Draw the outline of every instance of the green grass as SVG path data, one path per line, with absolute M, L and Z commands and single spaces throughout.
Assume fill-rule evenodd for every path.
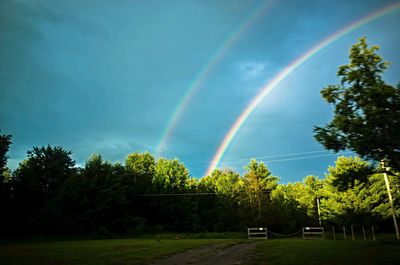
M 40 265 L 58 264 L 62 265 L 77 264 L 91 264 L 95 265 L 106 264 L 116 265 L 145 264 L 157 258 L 164 257 L 179 252 L 205 245 L 216 244 L 234 244 L 248 240 L 238 239 L 211 239 L 207 238 L 195 239 L 190 239 L 191 235 L 161 234 L 153 238 L 135 239 L 82 240 L 31 242 L 8 243 L 0 245 L 0 264 Z M 359 241 L 327 240 L 279 239 L 257 240 L 258 244 L 254 253 L 254 265 L 266 264 L 270 265 L 283 264 L 288 265 L 311 264 L 339 264 L 344 265 L 349 264 L 354 265 L 361 264 L 365 265 L 372 264 L 400 264 L 400 243 L 391 237 L 387 237 L 380 241 Z M 197 237 L 202 235 L 193 235 Z M 179 239 L 175 239 L 178 235 Z
M 337 264 L 344 265 L 349 264 L 353 265 L 360 264 L 364 265 L 375 264 L 400 264 L 400 243 L 393 240 L 385 241 L 350 241 L 316 240 L 290 239 L 278 239 L 262 241 L 257 247 L 255 264 L 260 265 L 264 264 L 273 265 L 282 264 L 289 265 L 293 264 L 297 265 L 302 264 Z
M 91 240 L 59 241 L 21 243 L 6 245 L 0 245 L 0 264 L 37 265 L 48 265 L 52 264 L 67 265 L 72 264 L 76 265 L 83 264 L 91 264 L 95 265 L 106 264 L 113 264 L 117 265 L 122 264 L 144 264 L 154 259 L 170 255 L 179 252 L 209 244 L 234 244 L 241 241 L 236 239 L 163 239 L 125 239 Z

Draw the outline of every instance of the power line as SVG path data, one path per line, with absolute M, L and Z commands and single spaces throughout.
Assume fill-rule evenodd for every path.
M 130 196 L 137 197 L 157 197 L 176 196 L 199 196 L 218 195 L 228 195 L 230 196 L 232 194 L 228 194 L 219 192 L 219 193 L 214 192 L 212 193 L 167 193 L 139 194 L 133 194 Z M 270 192 L 265 191 L 261 191 L 259 192 L 252 192 L 255 193 L 263 194 L 267 194 Z M 239 192 L 234 192 L 234 194 L 238 194 L 238 193 L 242 194 L 243 193 L 248 193 L 245 191 L 241 191 Z
M 255 157 L 241 158 L 237 159 L 225 160 L 226 162 L 233 161 L 239 161 L 253 159 L 273 158 L 284 157 L 290 156 L 294 156 L 306 154 L 321 153 L 328 152 L 325 150 L 319 151 L 310 151 L 304 152 L 292 153 L 276 155 L 263 156 Z
M 327 154 L 321 155 L 309 156 L 299 157 L 283 159 L 279 159 L 266 161 L 264 162 L 279 162 L 283 161 L 298 160 L 312 158 L 324 157 L 328 156 L 332 156 L 336 155 L 337 156 L 342 155 L 351 154 L 354 152 L 343 152 L 345 153 L 337 154 Z
M 223 195 L 223 193 L 161 193 L 157 194 L 134 194 L 131 196 L 140 197 L 156 197 L 173 196 L 201 196 L 212 195 L 216 195 L 220 194 Z
M 312 158 L 316 158 L 330 156 L 338 155 L 336 156 L 342 155 L 353 154 L 353 152 L 343 152 L 345 153 L 337 154 L 325 154 L 321 155 L 307 156 L 297 157 L 281 159 L 276 159 L 264 161 L 262 162 L 269 163 L 278 162 L 287 161 L 298 160 Z M 239 162 L 239 160 L 235 161 L 238 162 Z
M 304 152 L 292 153 L 276 155 L 260 156 L 256 157 L 240 158 L 236 159 L 224 160 L 222 161 L 231 164 L 237 162 L 244 161 L 248 161 L 252 159 L 256 159 L 258 160 L 272 158 L 272 159 L 274 160 L 264 161 L 265 162 L 271 162 L 284 161 L 288 161 L 292 158 L 284 159 L 274 159 L 273 158 L 286 157 L 291 156 L 295 156 L 309 154 L 315 154 L 328 152 L 330 152 L 325 150 L 319 151 L 308 151 Z M 338 153 L 333 153 L 325 154 L 317 156 L 311 156 L 295 158 L 292 160 L 309 158 L 316 157 L 321 157 L 335 155 L 350 154 L 354 152 L 343 152 L 345 153 L 336 154 Z M 190 164 L 208 164 L 211 162 L 207 161 L 198 161 L 194 162 L 190 162 Z

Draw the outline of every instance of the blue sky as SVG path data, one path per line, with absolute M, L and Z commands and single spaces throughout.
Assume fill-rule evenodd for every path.
M 396 1 L 345 0 L 331 1 L 324 0 L 312 1 L 279 0 L 273 1 L 179 1 L 74 1 L 2 0 L 0 4 L 0 127 L 3 133 L 14 135 L 10 152 L 9 166 L 15 168 L 33 146 L 60 145 L 71 151 L 76 162 L 82 165 L 92 153 L 101 153 L 106 160 L 123 162 L 129 153 L 148 151 L 154 154 L 173 113 L 194 80 L 224 43 L 267 2 L 272 2 L 224 51 L 223 55 L 207 76 L 181 117 L 164 151 L 165 156 L 180 159 L 189 169 L 193 176 L 202 177 L 225 134 L 246 106 L 265 84 L 291 62 L 322 40 L 348 24 Z M 273 174 L 280 177 L 282 182 L 297 181 L 310 174 L 322 177 L 328 166 L 334 163 L 336 156 L 327 152 L 313 139 L 313 127 L 328 122 L 332 116 L 332 110 L 320 97 L 319 92 L 325 85 L 337 83 L 336 71 L 340 65 L 348 62 L 348 48 L 362 36 L 366 36 L 369 43 L 381 45 L 380 55 L 392 63 L 384 77 L 390 85 L 399 82 L 400 65 L 398 44 L 400 40 L 400 12 L 398 10 L 357 29 L 322 50 L 285 79 L 260 105 L 238 133 L 227 151 L 220 166 L 232 168 L 240 172 L 251 156 L 265 161 Z M 289 153 L 319 152 L 292 156 L 280 157 Z M 304 159 L 276 161 L 296 157 Z M 329 156 L 303 158 L 321 155 Z

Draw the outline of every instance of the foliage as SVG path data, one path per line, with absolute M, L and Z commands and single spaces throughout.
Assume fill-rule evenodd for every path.
M 248 211 L 249 215 L 248 218 L 253 219 L 255 224 L 260 225 L 267 222 L 266 217 L 269 211 L 271 205 L 271 201 L 270 197 L 273 190 L 277 188 L 278 182 L 278 178 L 271 175 L 271 173 L 268 169 L 263 162 L 258 162 L 253 158 L 248 165 L 243 168 L 247 171 L 244 175 L 244 185 L 245 195 L 243 203 L 247 203 L 248 207 L 250 211 Z
M 113 233 L 117 234 L 127 231 L 129 227 L 135 228 L 135 220 L 127 210 L 128 203 L 125 191 L 121 183 L 125 176 L 119 164 L 112 165 L 109 161 L 104 161 L 100 155 L 92 155 L 88 160 L 79 175 L 70 178 L 61 191 L 56 201 L 57 205 L 62 206 L 59 210 L 61 215 L 66 217 L 62 219 L 61 228 L 68 229 L 65 233 L 80 234 L 86 233 L 103 236 Z
M 135 153 L 129 154 L 125 162 L 125 167 L 128 177 L 131 182 L 133 188 L 132 192 L 135 193 L 147 192 L 149 187 L 151 186 L 152 179 L 155 173 L 155 159 L 147 152 L 143 154 Z
M 54 196 L 65 180 L 73 174 L 75 170 L 74 168 L 75 164 L 71 157 L 72 152 L 64 150 L 61 146 L 52 147 L 49 146 L 45 147 L 35 147 L 31 150 L 27 152 L 28 158 L 22 162 L 16 172 L 15 183 L 16 187 L 24 190 L 22 191 L 29 193 L 34 198 L 40 200 L 39 204 L 46 205 L 50 197 Z
M 331 184 L 336 187 L 340 190 L 345 190 L 349 188 L 354 186 L 356 181 L 366 182 L 370 176 L 374 173 L 374 168 L 367 162 L 362 160 L 358 157 L 348 157 L 340 156 L 335 163 L 335 166 L 328 166 L 328 179 Z
M 198 197 L 197 199 L 199 212 L 199 219 L 201 224 L 205 227 L 207 231 L 237 231 L 244 227 L 242 218 L 248 209 L 243 209 L 243 208 L 239 201 L 242 195 L 243 189 L 243 181 L 238 173 L 228 169 L 224 170 L 216 169 L 208 176 L 199 179 L 197 186 L 199 192 L 216 193 Z
M 306 176 L 302 182 L 279 184 L 278 180 L 263 162 L 252 160 L 243 168 L 247 171 L 242 175 L 232 170 L 216 169 L 208 176 L 198 179 L 192 178 L 187 168 L 179 160 L 160 158 L 157 162 L 150 153 L 135 153 L 128 155 L 125 164 L 107 162 L 98 154 L 92 155 L 81 169 L 76 167 L 70 152 L 60 147 L 35 147 L 29 152 L 27 157 L 12 174 L 4 195 L 6 218 L 1 219 L 7 236 L 26 236 L 33 235 L 110 237 L 116 235 L 137 235 L 143 233 L 178 232 L 209 232 L 244 231 L 248 227 L 266 227 L 276 232 L 291 233 L 301 227 L 319 225 L 318 202 L 320 202 L 322 225 L 339 225 L 360 224 L 386 227 L 391 218 L 387 195 L 382 176 L 373 166 L 357 157 L 339 157 L 334 166 L 330 166 L 324 180 L 314 176 Z M 397 213 L 400 213 L 399 172 L 392 171 L 390 178 Z
M 330 166 L 325 180 L 324 197 L 321 203 L 322 213 L 323 219 L 332 223 L 336 223 L 343 225 L 355 223 L 371 225 L 378 222 L 379 218 L 383 218 L 390 219 L 388 197 L 382 174 L 375 173 L 370 164 L 357 157 L 339 157 L 335 163 L 335 166 Z M 349 180 L 352 179 L 352 182 L 343 182 L 342 180 Z M 396 187 L 396 182 L 392 182 L 392 187 Z M 391 180 L 396 179 L 392 177 Z
M 365 36 L 350 48 L 349 64 L 340 66 L 337 74 L 340 78 L 340 85 L 330 85 L 321 90 L 321 95 L 327 102 L 335 107 L 333 120 L 322 127 L 314 127 L 315 137 L 326 149 L 337 151 L 349 149 L 354 151 L 364 158 L 379 161 L 385 158 L 389 160 L 392 167 L 400 169 L 400 84 L 396 87 L 385 84 L 381 77 L 388 64 L 376 53 L 380 47 L 376 46 L 368 48 Z
M 46 147 L 35 147 L 31 150 L 27 152 L 27 159 L 21 162 L 15 173 L 12 181 L 13 197 L 14 207 L 19 210 L 14 214 L 16 224 L 20 225 L 19 233 L 53 233 L 56 228 L 56 222 L 58 206 L 54 203 L 59 192 L 66 180 L 76 173 L 75 164 L 71 157 L 72 152 L 64 150 L 61 146 L 52 147 L 48 146 Z
M 318 202 L 322 196 L 323 190 L 323 181 L 316 177 L 310 175 L 303 179 L 302 185 L 299 185 L 298 188 L 297 201 L 299 202 L 299 206 L 306 212 L 308 217 L 312 217 L 310 218 L 310 222 L 316 225 L 319 223 Z
M 11 135 L 0 135 L 0 183 L 2 183 L 4 179 L 4 176 L 6 168 L 7 160 L 8 158 L 7 153 L 12 142 L 11 139 Z
M 156 163 L 154 175 L 152 179 L 152 185 L 156 188 L 156 192 L 162 191 L 173 192 L 183 192 L 187 190 L 188 186 L 187 186 L 189 179 L 189 172 L 185 166 L 180 162 L 176 159 L 172 160 L 161 158 Z
M 9 216 L 12 209 L 11 202 L 11 195 L 12 197 L 10 181 L 11 177 L 11 170 L 6 166 L 8 158 L 7 153 L 12 142 L 11 139 L 11 135 L 0 135 L 0 213 L 2 213 L 3 218 L 0 218 L 0 235 L 2 234 L 6 235 L 10 232 L 8 228 L 12 222 L 11 218 L 6 218 Z

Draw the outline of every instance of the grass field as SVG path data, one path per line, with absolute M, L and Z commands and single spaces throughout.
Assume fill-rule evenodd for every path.
M 254 264 L 280 265 L 319 264 L 361 265 L 378 264 L 400 264 L 400 243 L 393 240 L 385 241 L 344 241 L 322 240 L 285 239 L 277 239 L 275 240 L 266 240 L 261 242 L 257 247 L 257 256 Z
M 123 239 L 62 241 L 4 244 L 0 245 L 0 264 L 40 265 L 58 264 L 62 265 L 77 264 L 145 264 L 156 258 L 162 257 L 189 249 L 211 244 L 234 244 L 248 240 L 240 239 L 172 239 L 156 238 L 154 239 Z M 360 264 L 366 265 L 371 264 L 400 264 L 400 242 L 392 240 L 380 241 L 343 241 L 321 240 L 285 239 L 273 239 L 269 240 L 259 240 L 254 255 L 254 264 L 260 265 L 265 264 L 271 265 L 278 264 L 339 264 L 344 265 L 349 264 L 353 265 Z
M 135 239 L 111 239 L 107 240 L 88 240 L 66 241 L 43 242 L 29 243 L 21 243 L 9 245 L 0 245 L 0 264 L 31 265 L 52 265 L 56 264 L 65 265 L 73 264 L 77 265 L 82 264 L 91 264 L 95 265 L 106 264 L 146 264 L 148 261 L 175 253 L 205 245 L 214 244 L 233 244 L 241 241 L 237 239 Z

